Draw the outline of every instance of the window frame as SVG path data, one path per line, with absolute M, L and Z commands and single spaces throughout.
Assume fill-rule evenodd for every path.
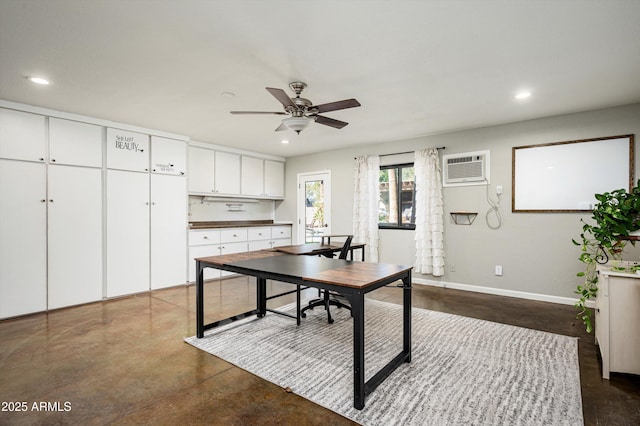
M 415 230 L 416 225 L 414 223 L 402 224 L 402 195 L 398 196 L 396 208 L 398 209 L 398 223 L 382 223 L 378 222 L 378 229 L 390 229 L 411 230 Z M 398 176 L 402 177 L 402 168 L 415 168 L 414 163 L 401 163 L 399 164 L 392 164 L 380 166 L 380 171 L 393 169 L 398 171 Z M 414 178 L 414 183 L 412 193 L 412 219 L 415 223 L 415 203 L 416 198 L 415 183 L 415 175 Z M 397 193 L 402 194 L 402 178 L 397 179 Z M 379 185 L 380 183 L 378 180 L 378 190 L 380 189 Z

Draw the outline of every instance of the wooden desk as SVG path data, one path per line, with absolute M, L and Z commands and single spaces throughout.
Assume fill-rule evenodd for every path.
M 343 246 L 340 244 L 309 243 L 305 244 L 275 247 L 273 250 L 287 254 L 298 255 L 321 255 L 327 257 L 331 257 L 336 253 L 340 252 Z M 364 251 L 365 243 L 352 243 L 349 248 L 350 260 L 353 260 L 354 250 L 361 250 L 361 260 L 365 262 L 365 255 Z
M 196 298 L 197 310 L 196 315 L 197 337 L 202 339 L 205 330 L 253 315 L 260 317 L 266 316 L 266 280 L 270 279 L 293 284 L 339 292 L 349 300 L 352 308 L 353 328 L 354 408 L 359 409 L 364 408 L 366 395 L 371 394 L 380 383 L 400 365 L 411 360 L 411 273 L 412 267 L 406 266 L 359 262 L 315 256 L 296 256 L 268 250 L 199 258 L 196 259 L 197 276 L 196 285 Z M 390 361 L 378 372 L 365 382 L 365 346 L 364 335 L 365 331 L 364 310 L 365 294 L 392 283 L 402 279 L 403 299 L 403 347 L 401 352 Z M 203 270 L 209 267 L 257 277 L 257 305 L 256 309 L 223 320 L 204 325 L 204 290 Z

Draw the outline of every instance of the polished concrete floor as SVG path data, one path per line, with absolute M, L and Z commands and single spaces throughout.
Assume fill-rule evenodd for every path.
M 345 425 L 354 423 L 185 343 L 182 338 L 195 334 L 195 291 L 193 286 L 183 286 L 134 296 L 18 318 L 0 322 L 0 425 L 41 424 L 97 424 L 318 425 Z M 416 285 L 413 292 L 414 306 L 578 337 L 584 417 L 586 425 L 640 425 L 640 376 L 613 373 L 610 381 L 602 380 L 600 362 L 592 335 L 588 335 L 575 317 L 574 307 Z M 255 305 L 255 284 L 246 277 L 206 283 L 207 322 L 249 310 Z M 401 304 L 401 291 L 395 288 L 383 288 L 371 294 L 372 298 Z M 270 292 L 289 287 L 285 284 L 269 283 Z M 275 303 L 273 307 L 294 300 L 285 298 Z

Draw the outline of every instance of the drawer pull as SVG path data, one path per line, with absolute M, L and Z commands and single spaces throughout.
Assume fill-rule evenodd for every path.
M 205 236 L 202 238 L 207 239 L 208 239 L 208 236 Z

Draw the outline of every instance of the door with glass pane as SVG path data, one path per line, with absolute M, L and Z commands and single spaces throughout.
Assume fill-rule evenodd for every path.
M 298 243 L 303 243 L 320 242 L 323 235 L 330 235 L 331 225 L 331 220 L 330 216 L 331 210 L 331 180 L 330 171 L 298 175 Z

